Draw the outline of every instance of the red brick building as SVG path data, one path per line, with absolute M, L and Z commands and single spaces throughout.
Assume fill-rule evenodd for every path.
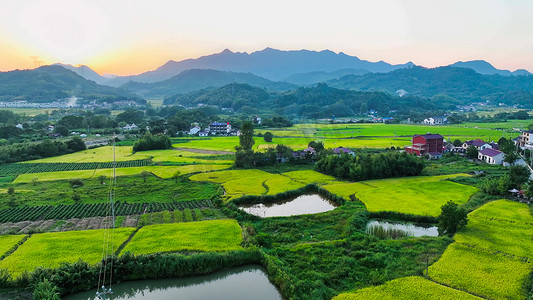
M 429 133 L 422 135 L 414 135 L 412 139 L 412 146 L 405 146 L 405 151 L 410 154 L 414 154 L 418 156 L 422 156 L 428 154 L 433 158 L 441 158 L 443 151 L 443 137 L 439 134 L 433 134 Z

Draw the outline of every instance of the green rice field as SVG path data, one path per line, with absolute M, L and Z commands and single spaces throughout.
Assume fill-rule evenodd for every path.
M 25 235 L 3 235 L 1 236 L 0 237 L 0 257 L 7 253 L 8 251 L 25 237 Z
M 527 205 L 506 200 L 498 200 L 484 205 L 475 211 L 469 214 L 469 222 L 466 228 L 456 234 L 454 238 L 456 242 L 449 246 L 440 259 L 429 268 L 429 276 L 438 282 L 492 299 L 525 299 L 527 291 L 524 290 L 524 284 L 528 278 L 533 266 L 531 262 L 533 242 L 533 233 L 531 229 L 533 222 L 533 218 Z
M 357 198 L 364 203 L 368 211 L 373 212 L 389 211 L 416 215 L 437 217 L 440 213 L 440 207 L 450 200 L 458 204 L 466 203 L 473 194 L 477 192 L 477 188 L 447 181 L 438 181 L 436 182 L 425 182 L 413 184 L 394 185 L 392 186 L 364 190 L 356 194 Z
M 199 164 L 193 164 L 195 165 L 175 166 L 149 166 L 139 167 L 117 168 L 116 173 L 117 176 L 131 176 L 140 174 L 143 171 L 148 171 L 161 178 L 170 178 L 178 171 L 182 174 L 187 174 L 201 172 L 207 172 L 229 168 L 232 165 L 216 164 L 207 165 Z M 12 183 L 27 183 L 32 182 L 35 178 L 39 181 L 50 181 L 57 180 L 78 179 L 95 178 L 101 176 L 111 177 L 113 173 L 113 169 L 98 169 L 94 170 L 80 170 L 72 171 L 50 172 L 41 173 L 21 174 Z
M 140 229 L 122 251 L 122 253 L 129 251 L 135 254 L 146 254 L 160 252 L 193 251 L 228 251 L 241 249 L 242 236 L 241 229 L 236 220 L 227 220 L 215 220 L 195 222 L 153 225 L 145 226 Z
M 81 259 L 91 264 L 99 262 L 101 258 L 104 232 L 104 230 L 88 230 L 84 231 L 77 231 L 50 233 L 34 234 L 13 253 L 0 262 L 0 268 L 6 268 L 14 277 L 18 277 L 23 271 L 31 271 L 38 267 L 51 268 L 56 268 L 62 263 L 72 263 Z M 116 249 L 123 243 L 134 230 L 131 228 L 119 228 L 114 231 L 113 248 Z
M 343 293 L 333 298 L 333 300 L 365 300 L 369 299 L 392 300 L 417 300 L 421 299 L 428 300 L 468 300 L 483 299 L 462 291 L 456 290 L 433 282 L 421 277 L 413 276 L 393 280 L 379 286 L 371 287 L 358 290 L 352 293 Z

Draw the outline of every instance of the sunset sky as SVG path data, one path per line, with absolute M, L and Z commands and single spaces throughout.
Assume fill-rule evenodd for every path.
M 254 52 L 269 47 L 285 50 L 296 50 L 300 49 L 341 51 L 371 61 L 383 60 L 394 64 L 412 61 L 416 64 L 431 67 L 449 64 L 461 60 L 485 59 L 501 70 L 523 68 L 533 71 L 533 0 L 500 1 L 496 0 L 382 0 L 365 1 L 345 0 L 316 1 L 284 0 L 259 1 L 241 0 L 210 1 L 206 0 L 176 1 L 146 0 L 0 0 L 0 71 L 33 68 L 38 65 L 59 62 L 76 65 L 85 64 L 101 74 L 108 73 L 120 75 L 135 74 L 154 69 L 169 60 L 181 60 L 219 52 L 226 48 L 236 51 Z

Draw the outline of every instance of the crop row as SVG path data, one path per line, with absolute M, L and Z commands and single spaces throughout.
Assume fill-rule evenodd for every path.
M 50 206 L 41 206 L 14 208 L 0 210 L 0 223 L 29 221 L 55 219 L 57 220 L 61 219 L 80 218 L 105 216 L 110 214 L 110 206 L 106 203 L 98 203 L 94 204 L 81 204 Z M 211 200 L 194 200 L 188 201 L 162 203 L 130 203 L 120 202 L 115 204 L 115 215 L 120 216 L 167 211 L 171 211 L 188 209 L 207 208 L 213 207 Z
M 16 163 L 3 165 L 0 169 L 0 176 L 10 176 L 31 173 L 58 172 L 59 171 L 88 170 L 113 168 L 113 162 L 87 162 L 85 163 Z M 133 160 L 131 161 L 116 161 L 116 167 L 118 168 L 147 166 L 153 164 L 148 160 Z

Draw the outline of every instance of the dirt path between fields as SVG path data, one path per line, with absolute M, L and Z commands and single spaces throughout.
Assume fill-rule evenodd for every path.
M 217 155 L 234 154 L 234 152 L 225 151 L 207 150 L 191 148 L 172 148 L 175 150 L 190 152 L 195 153 L 206 154 Z

